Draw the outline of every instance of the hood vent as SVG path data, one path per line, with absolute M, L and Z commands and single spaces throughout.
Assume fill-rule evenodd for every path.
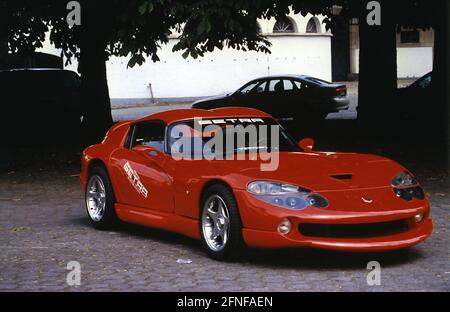
M 338 174 L 334 175 L 330 175 L 330 177 L 335 179 L 342 180 L 351 180 L 353 176 L 352 174 Z

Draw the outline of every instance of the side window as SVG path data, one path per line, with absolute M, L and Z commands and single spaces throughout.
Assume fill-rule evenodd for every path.
M 131 126 L 128 131 L 124 144 L 124 148 L 132 149 L 130 148 L 132 148 L 131 143 L 132 145 L 132 139 L 135 128 L 135 126 Z
M 293 81 L 287 80 L 283 80 L 283 84 L 285 92 L 286 91 L 292 91 L 296 89 L 296 88 L 292 82 Z
M 265 92 L 267 84 L 267 81 L 262 81 L 264 82 L 258 83 L 260 84 L 256 86 L 252 91 L 252 93 L 261 93 Z
M 294 85 L 294 90 L 303 90 L 303 91 L 309 88 L 309 86 L 306 82 L 302 81 L 295 80 L 291 81 Z
M 307 84 L 304 82 L 296 80 L 290 82 L 293 84 L 293 89 L 296 90 L 304 90 L 309 88 L 308 84 Z
M 283 91 L 283 84 L 282 80 L 278 79 L 274 80 L 271 80 L 269 83 L 269 92 L 279 91 Z
M 143 145 L 152 147 L 157 149 L 161 151 L 164 151 L 165 124 L 161 122 L 144 122 L 136 125 L 133 134 L 131 147 L 138 145 Z

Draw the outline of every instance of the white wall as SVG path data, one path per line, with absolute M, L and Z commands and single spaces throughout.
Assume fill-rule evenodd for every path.
M 432 71 L 433 61 L 433 48 L 429 47 L 413 47 L 409 48 L 397 48 L 397 77 L 401 78 L 420 77 L 431 71 Z M 355 73 L 359 73 L 359 49 L 355 49 L 354 58 L 350 61 L 352 61 L 351 68 L 355 69 Z
M 151 82 L 154 98 L 178 98 L 207 96 L 221 94 L 235 90 L 250 80 L 263 76 L 281 74 L 305 74 L 331 81 L 331 33 L 325 30 L 325 26 L 321 23 L 326 16 L 316 16 L 319 30 L 317 34 L 306 33 L 306 26 L 309 20 L 314 15 L 308 14 L 304 17 L 300 14 L 290 13 L 288 16 L 294 26 L 295 33 L 277 34 L 272 33 L 275 18 L 258 20 L 262 33 L 267 36 L 272 45 L 270 49 L 272 53 L 267 54 L 250 51 L 245 52 L 231 49 L 215 50 L 198 59 L 183 59 L 182 52 L 172 52 L 173 47 L 177 41 L 175 32 L 167 45 L 162 46 L 158 54 L 161 61 L 154 63 L 149 59 L 141 66 L 137 65 L 133 68 L 127 68 L 128 57 L 112 57 L 107 63 L 107 71 L 109 91 L 111 99 L 139 99 L 150 98 L 150 91 L 149 84 Z M 40 51 L 53 54 L 60 55 L 59 51 L 52 46 L 47 39 Z M 77 64 L 75 60 L 67 69 L 77 70 Z
M 417 47 L 405 48 L 397 48 L 397 73 L 398 77 L 404 78 L 411 77 L 420 77 L 424 75 L 432 70 L 433 62 L 433 47 Z
M 171 52 L 176 40 L 170 40 L 168 44 L 161 49 L 159 62 L 154 63 L 150 60 L 139 66 L 130 69 L 126 68 L 128 59 L 113 57 L 107 64 L 108 80 L 111 98 L 150 98 L 150 90 L 147 84 L 151 83 L 155 98 L 178 97 L 192 97 L 213 95 L 234 91 L 249 80 L 262 76 L 278 74 L 306 74 L 327 80 L 331 80 L 331 48 L 329 36 L 294 36 L 274 36 L 269 39 L 272 43 L 271 54 L 258 53 L 253 51 L 245 52 L 230 49 L 216 50 L 198 59 L 183 59 L 180 52 Z
M 420 35 L 418 43 L 402 43 L 398 32 L 397 34 L 397 74 L 398 78 L 420 77 L 432 70 L 433 60 L 434 30 L 430 29 L 426 30 L 420 30 L 419 35 Z M 353 24 L 350 28 L 350 69 L 351 73 L 359 73 L 359 27 Z

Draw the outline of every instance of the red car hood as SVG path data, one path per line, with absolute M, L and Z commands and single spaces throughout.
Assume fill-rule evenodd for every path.
M 279 157 L 278 168 L 273 171 L 261 171 L 261 163 L 267 163 L 259 160 L 215 161 L 220 166 L 230 167 L 224 171 L 235 172 L 227 177 L 231 179 L 233 187 L 243 189 L 245 189 L 247 184 L 254 180 L 270 180 L 286 182 L 302 186 L 317 192 L 322 191 L 345 190 L 367 188 L 377 188 L 390 186 L 393 177 L 398 173 L 405 169 L 394 161 L 378 156 L 363 154 L 341 153 L 279 153 Z

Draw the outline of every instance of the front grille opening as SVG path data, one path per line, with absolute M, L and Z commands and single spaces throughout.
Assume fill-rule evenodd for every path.
M 325 224 L 303 223 L 299 224 L 299 231 L 303 236 L 340 238 L 358 238 L 382 236 L 390 235 L 402 232 L 408 230 L 408 224 L 406 220 L 398 220 L 394 221 L 375 223 L 345 224 Z

